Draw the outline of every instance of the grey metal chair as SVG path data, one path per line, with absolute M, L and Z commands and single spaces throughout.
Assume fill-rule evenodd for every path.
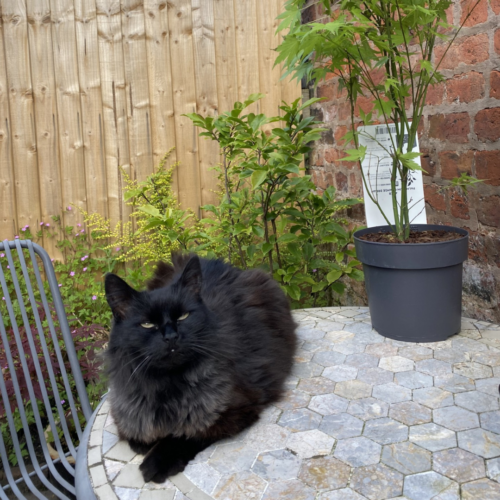
M 0 241 L 0 278 L 2 302 L 0 306 L 0 329 L 1 347 L 0 356 L 6 361 L 0 370 L 0 422 L 4 422 L 10 437 L 9 448 L 15 454 L 18 464 L 16 474 L 10 464 L 4 439 L 0 432 L 0 454 L 4 478 L 0 483 L 0 499 L 21 498 L 49 498 L 90 500 L 94 498 L 86 467 L 86 448 L 90 427 L 94 416 L 89 401 L 54 270 L 49 256 L 43 248 L 28 240 Z M 49 427 L 53 437 L 52 447 L 58 452 L 59 458 L 51 457 L 46 435 Z M 22 424 L 18 435 L 15 424 L 15 419 Z M 72 396 L 71 382 L 75 385 L 77 397 Z M 21 436 L 28 453 L 21 451 Z M 44 291 L 44 281 L 48 282 L 49 294 Z M 75 480 L 79 485 L 80 494 L 76 492 Z M 84 417 L 82 426 L 78 413 Z M 8 283 L 14 292 L 9 294 Z

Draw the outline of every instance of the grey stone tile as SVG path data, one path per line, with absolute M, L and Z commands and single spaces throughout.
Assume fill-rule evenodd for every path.
M 335 457 L 349 464 L 354 467 L 358 467 L 375 464 L 379 462 L 382 448 L 379 444 L 365 437 L 357 437 L 337 441 L 338 442 L 334 452 Z
M 359 494 L 350 488 L 344 488 L 326 492 L 322 493 L 318 498 L 318 500 L 366 500 L 366 497 Z
M 497 483 L 485 478 L 472 482 L 466 484 L 462 486 L 462 500 L 498 500 L 500 497 L 500 484 Z
M 329 457 L 313 458 L 304 460 L 298 477 L 305 483 L 318 491 L 344 488 L 348 482 L 351 470 L 349 466 L 334 457 L 328 456 Z
M 256 425 L 250 428 L 247 434 L 246 443 L 255 446 L 259 446 L 261 451 L 269 451 L 283 448 L 290 434 L 290 430 L 286 429 L 279 425 L 273 424 L 266 424 L 264 425 Z M 303 411 L 308 411 L 305 409 L 301 409 L 297 410 L 291 410 L 291 412 L 296 411 L 298 412 Z
M 411 500 L 459 500 L 459 485 L 455 482 L 433 471 L 407 476 L 405 477 L 404 482 L 403 494 Z
M 175 490 L 142 490 L 138 500 L 174 500 Z
M 299 472 L 301 461 L 298 457 L 286 449 L 283 449 L 259 454 L 252 468 L 253 472 L 261 477 L 265 480 L 270 482 L 283 480 L 296 479 Z
M 382 336 L 375 331 L 355 333 L 354 341 L 357 342 L 368 345 L 377 344 L 383 344 L 385 340 Z M 370 328 L 371 328 L 371 325 L 366 325 Z M 349 328 L 346 326 L 346 330 Z M 363 323 L 358 323 L 361 324 Z
M 365 353 L 361 353 L 357 354 L 354 354 L 346 356 L 345 365 L 353 366 L 359 369 L 376 368 L 379 362 L 379 358 L 375 356 Z
M 296 331 L 298 338 L 302 340 L 311 341 L 321 339 L 325 336 L 325 332 L 323 330 L 308 326 L 302 324 Z
M 250 471 L 241 471 L 222 477 L 212 496 L 217 500 L 224 500 L 228 499 L 235 500 L 246 500 L 252 498 L 257 499 L 261 498 L 267 485 L 267 483 L 262 478 Z
M 119 487 L 115 487 L 115 492 L 120 500 L 138 500 L 140 495 L 141 491 L 140 489 L 127 488 Z
M 126 464 L 119 462 L 105 459 L 104 461 L 104 465 L 106 472 L 107 478 L 111 481 L 113 481 L 120 471 L 124 468 Z
M 91 467 L 89 470 L 92 483 L 94 487 L 95 488 L 96 488 L 103 485 L 107 483 L 107 479 L 104 467 L 103 465 L 96 465 L 98 466 Z
M 450 392 L 455 393 L 470 391 L 475 389 L 475 384 L 473 379 L 454 373 L 442 376 L 438 376 L 434 377 L 434 386 L 446 390 Z
M 490 412 L 486 412 L 481 415 L 480 416 L 481 427 L 487 430 L 491 431 L 495 433 L 500 434 L 500 411 L 494 411 Z
M 436 359 L 427 359 L 416 362 L 415 370 L 432 376 L 444 375 L 452 372 L 452 366 L 450 363 Z
M 310 458 L 317 456 L 328 455 L 331 451 L 336 441 L 335 439 L 321 431 L 315 429 L 313 430 L 293 433 L 289 438 L 287 442 L 286 447 L 292 451 L 301 458 Z
M 360 436 L 364 425 L 363 421 L 347 413 L 342 413 L 334 415 L 330 415 L 323 417 L 322 421 L 318 429 L 337 439 L 342 439 Z
M 389 357 L 397 355 L 398 349 L 397 347 L 385 342 L 383 343 L 371 344 L 366 346 L 365 351 L 368 354 L 376 356 L 380 358 L 385 357 Z
M 306 407 L 309 403 L 311 398 L 310 394 L 309 394 L 300 390 L 293 389 L 286 392 L 282 400 L 275 403 L 275 406 L 283 410 L 287 410 Z
M 447 362 L 451 364 L 465 362 L 471 362 L 471 355 L 467 352 L 459 350 L 455 348 L 449 349 L 443 349 L 435 351 L 434 358 L 443 361 Z
M 336 351 L 346 355 L 360 353 L 364 352 L 365 348 L 365 344 L 358 343 L 353 340 L 347 340 L 334 345 L 333 349 L 331 350 Z
M 480 428 L 458 432 L 458 447 L 487 459 L 500 456 L 500 436 L 489 431 Z
M 353 318 L 360 315 L 362 312 L 358 309 L 346 308 L 342 308 L 339 312 L 339 314 L 347 318 Z
M 251 443 L 241 442 L 218 445 L 212 456 L 208 461 L 208 464 L 218 472 L 225 475 L 250 469 L 257 456 L 260 451 L 258 445 Z
M 427 388 L 417 389 L 413 391 L 413 400 L 421 404 L 429 407 L 433 409 L 453 405 L 454 401 L 452 393 L 443 390 L 436 387 L 429 387 Z
M 285 382 L 285 388 L 288 390 L 292 390 L 296 388 L 298 383 L 300 379 L 298 377 L 291 375 L 289 376 L 288 376 Z
M 380 385 L 376 385 L 373 389 L 372 393 L 373 397 L 379 399 L 388 403 L 395 403 L 404 401 L 411 400 L 412 395 L 411 390 L 407 388 L 391 382 L 391 383 Z
M 388 371 L 399 372 L 406 371 L 414 369 L 414 362 L 407 358 L 400 356 L 391 356 L 387 357 L 380 358 L 379 367 Z
M 476 387 L 478 391 L 486 393 L 492 396 L 497 400 L 499 396 L 500 377 L 495 377 L 493 378 L 477 380 L 476 383 Z
M 383 464 L 378 464 L 365 467 L 356 468 L 353 472 L 350 484 L 351 488 L 362 494 L 370 500 L 384 500 L 401 494 L 403 489 L 403 475 L 389 468 Z
M 87 462 L 89 466 L 95 465 L 102 462 L 101 447 L 97 446 L 93 448 L 89 448 L 87 454 Z
M 389 404 L 377 399 L 371 397 L 350 402 L 347 411 L 350 414 L 363 420 L 368 420 L 370 419 L 383 417 L 387 416 L 389 408 Z
M 486 473 L 489 478 L 494 480 L 498 482 L 500 482 L 500 457 L 498 458 L 491 459 L 486 461 Z
M 314 378 L 301 379 L 298 385 L 298 389 L 307 393 L 311 395 L 318 395 L 332 393 L 335 388 L 335 382 L 331 380 L 324 377 L 314 377 Z
M 315 354 L 311 352 L 306 350 L 301 349 L 297 349 L 294 359 L 295 363 L 303 363 L 311 361 L 313 356 Z
M 338 352 L 332 351 L 324 351 L 314 354 L 313 361 L 317 364 L 326 367 L 335 366 L 343 364 L 347 356 Z
M 384 418 L 369 420 L 365 425 L 363 433 L 364 436 L 382 445 L 405 441 L 408 437 L 408 427 L 405 425 L 397 421 L 390 418 L 384 417 Z
M 307 341 L 302 344 L 301 349 L 307 351 L 314 353 L 322 351 L 330 351 L 334 345 L 331 340 L 325 338 L 320 340 L 313 341 Z
M 380 338 L 383 342 L 383 337 L 382 337 L 374 332 L 371 325 L 363 322 L 354 322 L 356 323 L 352 323 L 345 326 L 344 330 L 356 334 L 367 333 L 371 333 L 376 335 L 378 337 L 373 337 L 378 339 Z M 365 342 L 368 343 L 372 343 L 370 342 Z
M 462 363 L 457 363 L 453 365 L 453 372 L 459 375 L 472 379 L 481 379 L 491 377 L 493 373 L 491 367 L 479 363 L 473 362 L 466 362 Z
M 433 386 L 433 377 L 429 375 L 416 371 L 406 371 L 404 372 L 400 372 L 395 375 L 395 379 L 396 383 L 409 389 L 415 389 Z
M 110 459 L 115 460 L 126 462 L 130 462 L 136 453 L 132 451 L 127 442 L 123 441 L 119 441 L 116 445 L 109 450 L 105 455 L 105 457 Z
M 349 400 L 335 394 L 326 394 L 312 397 L 311 401 L 308 408 L 322 415 L 330 415 L 344 412 L 348 408 Z M 340 382 L 336 384 L 336 391 L 340 384 L 345 382 Z
M 356 378 L 358 372 L 357 368 L 350 366 L 342 365 L 340 366 L 328 367 L 324 369 L 322 376 L 336 382 L 338 382 L 357 379 Z
M 279 425 L 285 427 L 293 432 L 309 430 L 318 428 L 322 418 L 319 414 L 307 409 L 298 409 L 294 410 L 288 410 L 283 413 L 278 422 Z
M 346 406 L 342 410 L 343 412 L 347 408 L 348 400 L 360 399 L 370 397 L 372 390 L 372 386 L 366 383 L 359 380 L 352 380 L 348 381 L 342 381 L 337 383 L 335 389 L 335 393 L 340 396 L 346 398 Z
M 266 489 L 262 500 L 314 500 L 317 492 L 299 480 L 292 480 L 290 481 L 278 481 L 270 483 Z
M 316 328 L 321 329 L 325 332 L 328 333 L 332 331 L 340 331 L 344 329 L 345 325 L 345 323 L 337 318 L 331 318 L 333 319 L 325 320 L 321 320 L 316 323 Z
M 407 442 L 396 443 L 384 446 L 382 453 L 382 462 L 391 467 L 406 475 L 413 474 L 426 471 L 431 470 L 431 453 L 428 451 L 410 442 L 406 441 Z
M 204 492 L 208 494 L 211 494 L 221 477 L 220 473 L 212 467 L 206 463 L 200 463 L 196 464 L 188 464 L 184 471 L 184 475 L 194 484 Z
M 434 423 L 429 423 L 410 427 L 410 435 L 409 437 L 410 441 L 430 451 L 434 452 L 449 448 L 456 447 L 457 443 L 455 432 Z
M 259 423 L 268 424 L 275 424 L 282 412 L 280 409 L 274 406 L 270 406 L 264 410 L 260 415 Z M 237 437 L 233 437 L 232 440 L 238 440 L 239 435 Z M 242 432 L 241 437 L 242 438 L 244 437 Z
M 433 469 L 437 472 L 459 483 L 464 483 L 485 477 L 485 469 L 484 460 L 473 454 L 459 448 L 444 450 L 433 454 Z
M 119 473 L 115 479 L 114 478 L 113 484 L 115 487 L 132 488 L 140 489 L 145 483 L 141 472 L 139 469 L 139 464 L 127 464 Z
M 479 427 L 479 419 L 476 413 L 474 413 L 462 408 L 454 406 L 448 406 L 450 407 L 441 408 L 433 410 L 433 421 L 436 423 L 454 431 L 460 431 Z
M 462 329 L 460 333 L 459 334 L 460 336 L 470 338 L 474 340 L 481 340 L 481 335 L 479 331 L 472 326 L 473 329 L 468 328 L 466 329 Z
M 415 346 L 400 348 L 398 354 L 403 357 L 405 357 L 414 361 L 419 361 L 424 359 L 428 359 L 433 357 L 434 351 L 427 347 L 415 345 Z
M 476 391 L 471 391 L 460 393 L 455 395 L 455 402 L 456 404 L 472 411 L 479 412 L 493 411 L 499 409 L 499 403 L 497 397 L 493 397 L 488 394 Z
M 500 366 L 500 352 L 494 351 L 487 351 L 485 352 L 480 352 L 473 355 L 472 361 L 485 365 L 493 367 Z
M 307 362 L 303 363 L 295 363 L 291 374 L 300 378 L 307 378 L 319 376 L 323 371 L 323 367 L 313 362 Z
M 413 401 L 407 401 L 405 402 L 397 403 L 390 406 L 389 416 L 407 425 L 412 426 L 430 422 L 432 418 L 432 413 L 430 409 Z
M 486 346 L 478 341 L 463 337 L 459 337 L 452 340 L 452 344 L 453 348 L 464 351 L 470 353 L 482 352 L 487 350 Z
M 373 368 L 361 369 L 358 372 L 357 379 L 372 385 L 380 385 L 393 382 L 394 378 L 394 373 L 377 367 Z
M 419 345 L 433 349 L 434 351 L 442 349 L 447 349 L 452 347 L 452 339 L 448 339 L 444 341 L 432 342 L 419 343 L 416 345 Z
M 104 454 L 106 454 L 119 440 L 118 436 L 109 432 L 105 430 L 103 431 L 102 452 Z
M 335 345 L 348 342 L 351 345 L 355 334 L 340 329 L 335 331 L 331 331 L 326 334 L 324 340 L 327 341 L 335 347 Z M 351 352 L 347 353 L 351 355 Z
M 101 500 L 117 500 L 118 498 L 109 484 L 106 484 L 94 490 L 98 499 Z

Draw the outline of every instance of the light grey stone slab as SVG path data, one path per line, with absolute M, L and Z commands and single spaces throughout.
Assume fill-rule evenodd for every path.
M 411 400 L 412 395 L 411 390 L 407 388 L 397 384 L 391 382 L 387 384 L 379 385 L 374 386 L 372 393 L 373 397 L 379 399 L 388 403 L 396 403 L 404 401 Z
M 444 450 L 433 454 L 433 469 L 437 472 L 459 483 L 464 483 L 485 477 L 486 472 L 485 469 L 484 460 L 473 454 L 459 448 Z
M 406 401 L 400 403 L 392 404 L 390 408 L 389 416 L 409 426 L 419 425 L 430 422 L 432 418 L 432 413 L 430 409 L 413 401 Z
M 491 412 L 486 412 L 480 415 L 480 419 L 481 425 L 484 429 L 488 430 L 500 435 L 500 411 L 493 411 Z
M 344 488 L 348 483 L 351 470 L 349 466 L 341 461 L 331 456 L 326 457 L 312 458 L 303 461 L 299 475 L 299 479 L 312 488 L 318 491 Z
M 115 492 L 120 500 L 138 500 L 140 495 L 141 491 L 140 489 L 127 488 L 119 487 L 115 487 Z
M 102 440 L 102 453 L 105 454 L 116 444 L 119 440 L 118 436 L 105 430 L 103 431 Z
M 313 361 L 317 364 L 322 366 L 327 367 L 335 366 L 343 364 L 346 358 L 346 355 L 333 351 L 321 351 L 323 352 L 318 352 L 314 354 Z
M 104 465 L 106 472 L 107 478 L 111 481 L 113 481 L 120 471 L 125 467 L 124 463 L 106 459 L 104 461 Z
M 283 412 L 278 422 L 279 425 L 285 427 L 291 431 L 294 432 L 309 430 L 318 428 L 321 421 L 321 415 L 308 409 L 297 409 L 295 410 L 288 410 Z
M 500 366 L 500 352 L 494 351 L 490 351 L 475 353 L 473 357 L 472 361 L 485 365 L 493 367 Z
M 345 364 L 360 369 L 374 368 L 378 366 L 379 359 L 378 357 L 365 353 L 357 353 L 359 354 L 354 354 L 346 356 Z
M 333 393 L 335 386 L 335 382 L 331 380 L 324 377 L 314 377 L 314 378 L 301 379 L 298 385 L 298 389 L 307 393 L 311 395 L 319 395 Z
M 348 355 L 364 352 L 365 348 L 365 344 L 358 343 L 353 340 L 348 340 L 338 343 L 336 343 L 331 350 L 339 352 L 343 354 Z M 346 333 L 348 332 L 343 332 Z M 353 335 L 355 334 L 350 334 Z
M 129 446 L 127 442 L 123 441 L 119 441 L 116 445 L 111 448 L 105 455 L 105 457 L 114 460 L 122 461 L 123 462 L 127 462 L 131 461 L 136 454 Z
M 95 465 L 102 462 L 101 448 L 98 446 L 89 449 L 87 455 L 88 460 L 87 461 L 89 466 Z
M 348 407 L 347 412 L 354 416 L 366 421 L 370 419 L 383 417 L 387 416 L 389 408 L 389 404 L 377 399 L 372 397 L 353 401 L 350 402 Z
M 434 377 L 434 386 L 450 392 L 455 393 L 470 391 L 475 389 L 475 384 L 473 379 L 455 373 L 439 376 Z
M 311 395 L 303 391 L 294 389 L 286 392 L 282 400 L 275 403 L 275 406 L 282 410 L 289 410 L 299 408 L 307 407 L 311 399 Z M 309 380 L 308 378 L 304 380 Z
M 476 413 L 471 412 L 463 408 L 452 406 L 433 410 L 433 421 L 442 426 L 454 431 L 460 431 L 479 427 L 479 419 Z
M 394 373 L 377 367 L 373 368 L 361 369 L 358 372 L 357 379 L 367 383 L 371 385 L 380 385 L 393 382 L 394 378 Z
M 416 371 L 406 371 L 395 374 L 395 379 L 396 383 L 400 385 L 409 389 L 415 389 L 433 386 L 433 377 L 429 375 Z
M 459 350 L 455 348 L 449 349 L 443 349 L 435 351 L 434 358 L 443 361 L 447 362 L 451 364 L 465 362 L 471 362 L 471 355 L 467 352 Z
M 286 429 L 279 425 L 275 424 L 267 424 L 263 425 L 257 425 L 252 427 L 248 432 L 246 440 L 247 445 L 257 446 L 260 447 L 260 451 L 269 451 L 283 448 L 290 434 L 290 430 Z M 299 409 L 298 411 L 308 411 L 305 409 Z
M 406 371 L 414 369 L 414 362 L 410 359 L 400 356 L 394 356 L 384 357 L 380 359 L 379 366 L 381 368 L 389 371 L 398 372 Z
M 346 381 L 337 382 L 335 389 L 335 394 L 345 398 L 346 406 L 341 411 L 345 411 L 349 400 L 360 399 L 370 397 L 372 390 L 372 386 L 366 383 L 359 380 L 352 380 Z
M 462 500 L 498 500 L 500 497 L 500 484 L 485 478 L 462 485 Z
M 288 390 L 292 390 L 296 388 L 298 383 L 299 383 L 300 378 L 292 375 L 289 375 L 286 380 L 285 383 L 285 388 Z
M 94 488 L 97 488 L 107 483 L 107 479 L 105 471 L 104 466 L 100 464 L 90 468 L 89 470 L 91 479 L 93 484 Z
M 300 378 L 307 378 L 319 376 L 325 368 L 313 362 L 307 362 L 303 363 L 295 363 L 291 374 Z
M 498 400 L 499 395 L 500 377 L 495 377 L 493 378 L 477 380 L 476 383 L 476 387 L 479 392 L 483 392 L 493 397 Z
M 376 356 L 380 358 L 385 357 L 389 357 L 397 355 L 398 349 L 397 347 L 385 342 L 381 343 L 366 345 L 365 352 L 368 354 Z
M 434 351 L 427 347 L 417 345 L 409 347 L 404 347 L 399 349 L 398 354 L 403 357 L 410 359 L 414 361 L 418 361 L 431 358 L 433 357 Z
M 500 483 L 500 457 L 498 458 L 494 458 L 486 461 L 486 471 L 488 478 L 489 478 L 496 481 Z
M 375 464 L 379 462 L 382 448 L 379 444 L 365 437 L 356 437 L 338 441 L 334 453 L 335 457 L 349 464 L 354 467 L 358 467 Z
M 457 374 L 474 380 L 486 378 L 491 377 L 493 373 L 491 367 L 479 363 L 473 362 L 466 362 L 462 363 L 457 363 L 453 365 L 453 372 Z
M 345 326 L 345 322 L 333 316 L 328 320 L 321 320 L 316 323 L 316 328 L 320 329 L 327 333 L 334 331 L 339 331 L 343 330 Z
M 325 332 L 321 329 L 320 329 L 305 325 L 302 325 L 297 328 L 296 333 L 299 339 L 308 341 L 312 341 L 316 340 L 321 339 L 325 336 Z
M 350 366 L 343 365 L 339 366 L 328 367 L 324 369 L 322 376 L 331 380 L 337 382 L 356 379 L 358 371 L 357 368 Z
M 410 433 L 409 437 L 410 441 L 432 452 L 438 451 L 449 448 L 456 447 L 457 443 L 455 432 L 434 423 L 429 423 L 410 427 Z
M 463 337 L 459 337 L 452 340 L 452 345 L 454 349 L 460 350 L 464 351 L 468 353 L 475 353 L 485 351 L 487 351 L 487 347 L 483 344 L 475 340 Z
M 222 478 L 213 495 L 214 498 L 218 500 L 224 500 L 228 499 L 235 500 L 246 500 L 250 498 L 260 499 L 262 496 L 267 485 L 266 481 L 254 473 L 249 471 L 242 471 Z
M 296 352 L 294 358 L 295 363 L 303 363 L 311 361 L 314 354 L 312 352 L 298 348 Z
M 335 345 L 340 344 L 347 342 L 351 344 L 355 334 L 339 329 L 340 330 L 329 331 L 325 336 L 324 341 L 329 341 L 335 348 Z M 350 352 L 347 354 L 351 354 Z
M 113 490 L 109 484 L 104 484 L 106 485 L 101 486 L 96 489 L 94 489 L 94 491 L 98 499 L 99 500 L 117 500 L 118 498 Z
M 382 457 L 382 462 L 406 475 L 413 474 L 426 471 L 431 470 L 431 453 L 428 451 L 410 442 L 407 441 L 383 446 Z
M 350 488 L 344 488 L 326 492 L 322 493 L 318 498 L 318 500 L 366 500 L 366 497 L 361 495 Z
M 142 490 L 140 495 L 139 500 L 174 500 L 175 490 Z
M 356 468 L 353 472 L 350 484 L 351 488 L 362 494 L 367 498 L 371 500 L 381 500 L 396 496 L 401 494 L 403 489 L 403 475 L 395 470 L 391 469 L 383 464 L 378 464 L 369 466 Z
M 476 391 L 459 393 L 455 395 L 455 403 L 460 406 L 475 412 L 482 412 L 498 410 L 499 408 L 499 404 L 498 397 L 492 397 L 491 395 Z
M 334 415 L 330 415 L 323 417 L 322 421 L 319 427 L 319 430 L 337 439 L 342 439 L 360 436 L 364 425 L 363 421 L 347 413 L 342 413 Z
M 500 456 L 500 437 L 499 435 L 483 429 L 478 428 L 470 430 L 458 432 L 458 447 L 487 459 Z
M 379 334 L 375 331 L 368 331 L 355 334 L 354 341 L 359 343 L 368 345 L 385 343 L 385 339 Z M 368 327 L 371 328 L 371 324 L 367 324 Z M 346 326 L 346 330 L 349 328 Z
M 300 458 L 295 455 L 288 450 L 283 449 L 259 454 L 252 468 L 253 472 L 269 482 L 284 480 L 296 479 L 300 468 L 301 462 Z
M 229 443 L 217 446 L 214 452 L 208 462 L 210 466 L 220 473 L 225 475 L 250 469 L 260 451 L 258 445 L 250 442 L 239 442 L 235 443 Z
M 454 401 L 452 393 L 443 390 L 436 387 L 427 387 L 429 388 L 415 389 L 413 392 L 413 400 L 416 402 L 431 408 L 434 409 L 447 406 L 453 405 Z
M 141 488 L 144 486 L 145 482 L 141 472 L 139 469 L 139 464 L 127 464 L 119 473 L 114 480 L 112 485 L 125 488 Z
M 459 485 L 455 482 L 433 471 L 429 471 L 413 475 L 405 476 L 404 483 L 403 494 L 407 497 L 412 500 L 459 500 Z
M 186 477 L 194 484 L 204 492 L 208 494 L 211 494 L 221 478 L 221 474 L 207 463 L 200 463 L 196 464 L 188 464 L 188 465 L 183 472 Z
M 317 456 L 328 455 L 331 451 L 336 440 L 330 436 L 319 430 L 315 429 L 313 430 L 293 433 L 288 439 L 286 445 L 288 449 L 292 450 L 295 454 L 301 458 L 310 458 Z
M 290 480 L 288 481 L 278 481 L 269 483 L 261 500 L 314 500 L 316 496 L 316 491 L 299 480 Z
M 349 400 L 342 397 L 336 394 L 326 394 L 312 397 L 308 408 L 321 415 L 330 415 L 345 412 L 349 404 Z M 347 382 L 340 382 L 336 384 L 336 392 L 340 384 Z
M 408 427 L 400 422 L 387 417 L 370 420 L 366 422 L 363 433 L 364 436 L 382 445 L 405 441 L 408 437 Z
M 345 326 L 344 330 L 356 334 L 365 333 L 369 333 L 374 334 L 377 336 L 373 338 L 384 340 L 382 339 L 384 338 L 374 332 L 371 325 L 363 322 L 354 322 L 356 323 L 352 323 Z M 372 343 L 370 342 L 365 342 L 368 343 Z
M 438 359 L 424 359 L 426 360 L 417 361 L 415 365 L 415 370 L 426 374 L 431 376 L 435 376 L 444 375 L 452 372 L 452 364 Z
M 95 431 L 91 431 L 89 441 L 89 445 L 90 447 L 101 446 L 102 442 L 102 430 L 97 430 Z

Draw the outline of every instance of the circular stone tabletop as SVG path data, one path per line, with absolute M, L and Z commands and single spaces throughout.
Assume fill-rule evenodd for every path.
M 500 411 L 498 390 L 500 382 L 500 325 L 463 318 L 461 333 L 442 342 L 418 344 L 385 339 L 372 330 L 367 308 L 344 307 L 293 311 L 300 326 L 297 332 L 300 340 L 294 370 L 287 383 L 288 391 L 284 400 L 267 409 L 258 423 L 237 437 L 215 444 L 198 455 L 181 474 L 172 477 L 163 484 L 145 483 L 138 468 L 143 458 L 119 441 L 106 401 L 102 406 L 92 428 L 88 458 L 89 473 L 99 500 L 241 500 L 355 500 L 500 499 Z

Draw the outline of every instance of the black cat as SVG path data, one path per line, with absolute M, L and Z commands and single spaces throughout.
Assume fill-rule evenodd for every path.
M 111 412 L 119 431 L 120 438 L 128 441 L 133 450 L 146 455 L 140 468 L 146 481 L 162 482 L 168 477 L 181 471 L 196 454 L 217 440 L 237 434 L 255 422 L 264 408 L 281 397 L 285 380 L 291 371 L 296 344 L 295 327 L 287 299 L 273 278 L 259 270 L 243 271 L 218 260 L 201 259 L 196 256 L 176 255 L 173 266 L 160 262 L 145 292 L 136 291 L 115 275 L 107 274 L 105 282 L 106 297 L 115 318 L 106 355 L 110 387 Z

